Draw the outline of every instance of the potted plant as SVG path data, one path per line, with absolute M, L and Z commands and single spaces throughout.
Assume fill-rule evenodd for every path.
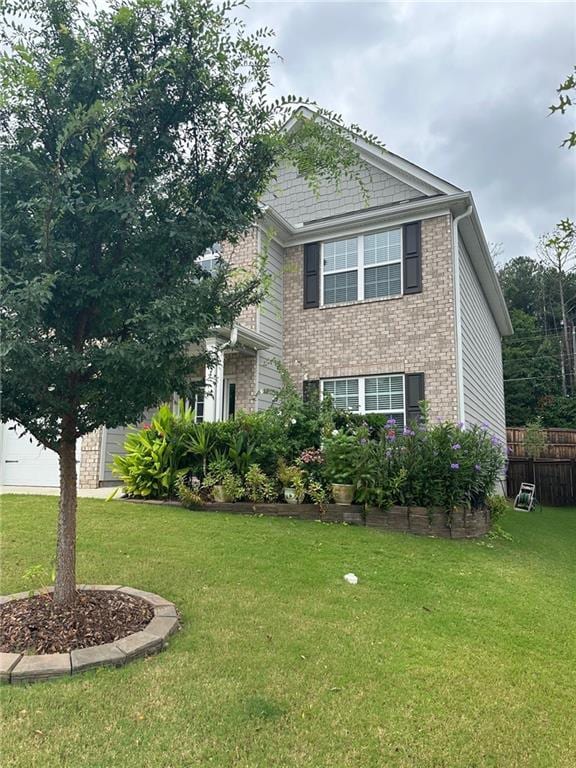
M 338 430 L 333 430 L 329 437 L 325 439 L 323 448 L 325 459 L 327 477 L 329 478 L 335 503 L 341 505 L 349 505 L 353 502 L 358 461 L 359 447 L 356 437 L 352 434 L 347 434 Z
M 204 486 L 210 489 L 214 501 L 222 503 L 227 503 L 235 501 L 243 495 L 243 489 L 239 478 L 232 472 L 231 465 L 227 458 L 220 457 L 210 462 L 208 474 L 204 480 Z
M 290 504 L 301 504 L 305 496 L 305 489 L 304 472 L 300 467 L 293 465 L 288 465 L 281 459 L 278 464 L 278 468 L 277 475 L 280 482 L 283 487 L 283 493 L 286 502 Z
M 233 502 L 241 499 L 245 492 L 245 491 L 240 478 L 231 471 L 224 476 L 221 485 L 221 498 L 215 500 L 220 502 L 227 503 Z

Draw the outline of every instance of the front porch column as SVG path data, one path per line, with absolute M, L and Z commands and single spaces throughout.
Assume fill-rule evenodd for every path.
M 204 420 L 208 422 L 222 421 L 224 390 L 224 356 L 223 352 L 220 348 L 221 344 L 216 338 L 208 338 L 206 341 L 206 350 L 214 354 L 216 358 L 216 363 L 214 367 L 206 366 L 205 372 L 206 392 L 204 404 Z

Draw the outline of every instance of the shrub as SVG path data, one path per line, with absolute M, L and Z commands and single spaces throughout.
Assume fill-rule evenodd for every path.
M 547 436 L 542 425 L 542 419 L 539 417 L 534 420 L 527 423 L 524 439 L 524 445 L 527 456 L 531 458 L 540 458 L 542 455 L 547 444 Z
M 313 503 L 317 504 L 323 513 L 326 509 L 326 506 L 331 496 L 325 486 L 321 483 L 313 480 L 307 485 L 307 493 L 310 497 Z
M 207 473 L 207 465 L 217 446 L 217 423 L 204 422 L 199 424 L 193 424 L 185 440 L 185 446 L 188 454 L 198 458 L 201 462 L 202 466 L 202 474 L 204 477 Z
M 182 476 L 177 483 L 177 496 L 181 503 L 186 507 L 195 506 L 202 503 L 203 499 L 201 493 L 201 484 L 200 479 L 194 476 L 190 477 Z
M 232 472 L 228 472 L 222 479 L 221 484 L 225 496 L 233 502 L 241 499 L 245 495 L 245 490 L 240 478 Z
M 194 413 L 181 402 L 178 413 L 174 414 L 168 405 L 162 405 L 154 417 L 150 425 L 128 434 L 124 445 L 126 454 L 114 456 L 112 470 L 115 475 L 120 478 L 128 495 L 132 496 L 156 498 L 166 498 L 174 495 L 179 477 L 186 472 L 186 446 L 188 433 L 194 425 Z
M 485 427 L 466 428 L 450 422 L 439 422 L 433 425 L 422 423 L 399 429 L 393 419 L 389 419 L 376 444 L 369 445 L 361 468 L 359 496 L 373 500 L 374 495 L 381 492 L 383 501 L 411 506 L 440 507 L 450 510 L 456 506 L 481 507 L 494 488 L 504 465 L 504 454 L 500 440 L 489 435 Z
M 246 473 L 244 482 L 246 495 L 249 501 L 256 503 L 271 502 L 277 498 L 277 493 L 273 481 L 265 475 L 265 474 L 257 464 L 252 464 Z
M 487 497 L 486 501 L 486 505 L 490 512 L 492 525 L 494 526 L 498 525 L 504 514 L 508 512 L 510 508 L 509 504 L 503 496 L 492 495 Z
M 224 480 L 232 473 L 232 465 L 228 458 L 221 456 L 220 457 L 213 459 L 208 466 L 208 472 L 204 479 L 204 486 L 208 488 L 218 485 L 223 485 Z

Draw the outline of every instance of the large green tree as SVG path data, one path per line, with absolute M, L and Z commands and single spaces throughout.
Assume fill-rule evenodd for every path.
M 497 273 L 511 315 L 515 334 L 503 340 L 503 359 L 507 421 L 511 426 L 522 426 L 537 417 L 541 418 L 545 426 L 574 427 L 573 406 L 576 400 L 572 392 L 574 358 L 571 329 L 576 321 L 576 273 L 559 271 L 554 264 L 526 257 L 518 257 L 506 263 Z M 555 254 L 554 241 L 561 233 L 542 237 L 542 243 Z
M 250 35 L 235 18 L 231 2 L 218 7 L 208 0 L 114 0 L 101 10 L 75 0 L 17 0 L 1 3 L 4 15 L 0 120 L 3 164 L 2 231 L 3 420 L 14 420 L 59 456 L 61 484 L 55 601 L 72 602 L 75 594 L 76 490 L 75 448 L 77 439 L 102 425 L 110 427 L 137 420 L 145 409 L 183 389 L 189 376 L 206 358 L 199 345 L 213 327 L 229 325 L 244 306 L 258 300 L 263 288 L 257 276 L 240 275 L 224 264 L 214 275 L 205 274 L 194 261 L 211 243 L 237 240 L 259 214 L 258 202 L 281 159 L 290 161 L 313 184 L 322 176 L 356 175 L 356 158 L 339 117 L 300 120 L 290 134 L 281 129 L 294 98 L 271 103 L 267 97 L 270 59 L 269 30 Z

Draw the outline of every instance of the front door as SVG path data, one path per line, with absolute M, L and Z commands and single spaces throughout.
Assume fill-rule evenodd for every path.
M 224 380 L 224 392 L 223 415 L 223 420 L 234 419 L 236 408 L 236 383 L 234 379 L 226 377 Z

